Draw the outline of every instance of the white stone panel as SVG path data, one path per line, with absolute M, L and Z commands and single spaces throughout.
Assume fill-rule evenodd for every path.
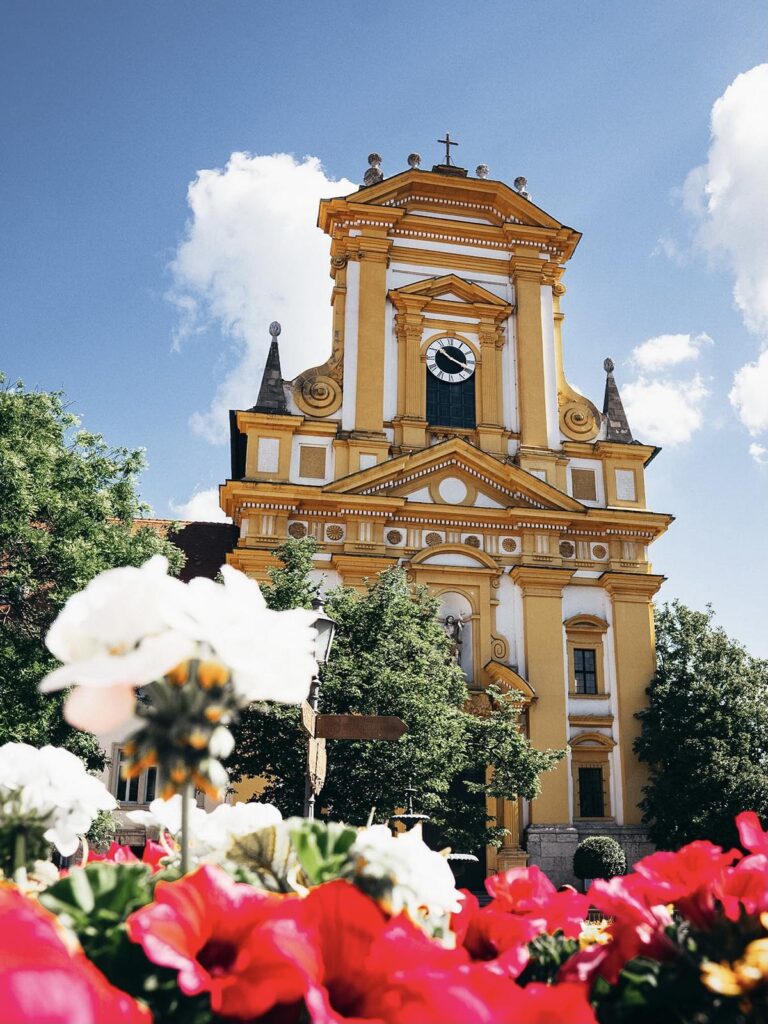
M 427 487 L 423 487 L 414 491 L 413 491 L 406 495 L 406 501 L 413 502 L 420 502 L 433 503 L 433 500 Z
M 561 443 L 557 397 L 557 385 L 555 361 L 554 315 L 551 286 L 541 285 L 541 308 L 545 385 L 545 396 L 547 423 L 547 431 L 549 447 L 556 450 L 560 448 Z
M 371 468 L 377 464 L 377 459 L 376 455 L 362 453 L 359 458 L 359 467 L 361 471 Z
M 506 507 L 494 499 L 484 492 L 478 492 L 474 504 L 476 507 L 491 508 L 503 508 Z
M 501 578 L 498 594 L 499 603 L 496 608 L 496 620 L 497 632 L 507 640 L 509 651 L 508 659 L 510 665 L 516 666 L 518 673 L 524 676 L 524 669 L 521 665 L 523 646 L 522 605 L 518 587 L 514 584 L 509 575 L 505 573 Z
M 470 567 L 477 568 L 486 568 L 481 561 L 463 553 L 447 552 L 440 552 L 432 556 L 427 556 L 422 560 L 422 564 Z
M 398 368 L 399 348 L 394 329 L 394 308 L 392 302 L 387 298 L 385 313 L 385 340 L 384 363 L 383 414 L 383 419 L 389 421 L 393 419 L 397 413 Z
M 602 464 L 600 460 L 580 458 L 571 458 L 567 468 L 567 493 L 573 496 L 572 469 L 584 469 L 594 472 L 596 484 L 596 500 L 576 499 L 588 507 L 605 507 L 606 503 Z
M 316 486 L 326 483 L 333 479 L 333 471 L 334 453 L 331 438 L 320 436 L 300 435 L 294 437 L 292 443 L 290 474 L 290 482 L 304 483 Z M 325 476 L 322 480 L 314 477 L 310 478 L 304 478 L 299 475 L 300 461 L 300 445 L 308 445 L 322 447 L 326 450 L 325 467 Z
M 320 592 L 323 596 L 330 590 L 338 586 L 342 585 L 342 580 L 339 574 L 336 570 L 322 568 L 324 569 L 314 569 L 310 571 L 309 576 L 313 583 L 319 584 Z M 314 559 L 317 560 L 317 555 Z
M 625 501 L 636 501 L 636 488 L 635 475 L 632 470 L 618 469 L 615 471 L 617 499 Z
M 258 439 L 257 471 L 261 473 L 271 473 L 278 472 L 279 466 L 279 451 L 280 441 L 276 438 L 263 438 Z

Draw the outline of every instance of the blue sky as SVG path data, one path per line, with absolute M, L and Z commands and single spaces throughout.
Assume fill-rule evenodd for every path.
M 765 604 L 768 396 L 768 357 L 759 362 L 768 334 L 768 232 L 762 230 L 768 182 L 765 76 L 768 7 L 762 2 L 466 2 L 361 4 L 345 2 L 57 2 L 6 0 L 0 13 L 0 224 L 0 367 L 29 386 L 64 390 L 86 425 L 116 444 L 147 447 L 150 464 L 142 490 L 158 515 L 168 515 L 226 478 L 229 451 L 215 440 L 220 406 L 232 395 L 255 394 L 269 319 L 283 319 L 286 369 L 296 371 L 327 348 L 323 254 L 306 223 L 321 191 L 344 191 L 361 178 L 370 150 L 382 153 L 385 174 L 400 171 L 414 149 L 430 164 L 440 153 L 435 141 L 447 128 L 461 144 L 455 158 L 471 169 L 485 161 L 497 179 L 525 175 L 536 203 L 585 235 L 566 275 L 565 363 L 571 380 L 596 401 L 602 398 L 602 358 L 611 354 L 647 441 L 671 435 L 649 472 L 650 502 L 678 519 L 654 551 L 655 568 L 670 577 L 662 595 L 700 607 L 711 600 L 723 625 L 756 653 L 768 656 Z M 663 366 L 647 340 L 665 335 L 681 336 L 660 346 L 679 360 Z M 227 246 L 240 232 L 249 261 L 233 269 Z M 234 153 L 294 155 L 284 162 L 229 160 Z M 287 252 L 305 243 L 308 256 L 292 274 Z M 272 185 L 282 167 L 285 189 L 277 202 Z M 300 216 L 282 216 L 294 190 Z M 711 136 L 711 109 L 721 96 L 720 114 Z

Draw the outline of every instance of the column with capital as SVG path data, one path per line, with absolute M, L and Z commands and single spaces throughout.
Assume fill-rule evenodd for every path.
M 548 447 L 546 376 L 541 289 L 543 281 L 543 262 L 528 250 L 511 256 L 510 271 L 515 290 L 517 359 L 518 369 L 518 390 L 520 409 L 520 439 L 522 448 L 544 449 Z
M 647 768 L 638 761 L 633 749 L 634 741 L 640 730 L 640 724 L 634 715 L 647 704 L 646 689 L 655 672 L 656 662 L 652 599 L 665 579 L 661 575 L 608 572 L 601 577 L 600 582 L 611 598 L 616 670 L 616 681 L 618 712 L 618 736 L 623 804 L 623 824 L 630 825 L 640 824 L 642 816 L 639 806 L 643 787 L 647 782 Z
M 477 430 L 481 449 L 492 452 L 500 452 L 504 450 L 503 438 L 504 432 L 501 393 L 502 370 L 501 361 L 501 349 L 503 342 L 503 334 L 496 317 L 481 316 L 478 332 L 481 354 L 479 370 L 480 386 Z
M 392 240 L 386 236 L 386 228 L 376 228 L 357 239 L 357 253 L 360 261 L 355 429 L 362 432 L 383 433 L 383 426 L 386 329 L 387 266 Z
M 563 590 L 573 576 L 572 570 L 518 566 L 511 570 L 511 578 L 521 589 L 523 601 L 523 620 L 525 663 L 525 677 L 537 696 L 529 711 L 529 736 L 533 746 L 539 749 L 565 749 L 568 738 L 568 729 L 562 600 Z M 555 768 L 541 776 L 541 793 L 531 805 L 531 825 L 567 825 L 571 816 L 569 799 L 568 768 L 565 757 Z

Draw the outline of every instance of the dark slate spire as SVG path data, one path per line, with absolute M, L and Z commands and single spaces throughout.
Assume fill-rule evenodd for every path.
M 619 392 L 618 387 L 613 376 L 614 364 L 610 358 L 606 358 L 603 365 L 607 375 L 603 408 L 603 414 L 606 418 L 606 441 L 621 443 L 633 443 L 633 438 Z
M 276 321 L 270 324 L 269 331 L 272 338 L 264 370 L 256 405 L 249 411 L 279 415 L 287 415 L 288 411 L 283 387 L 278 342 L 278 337 L 281 331 L 281 325 Z

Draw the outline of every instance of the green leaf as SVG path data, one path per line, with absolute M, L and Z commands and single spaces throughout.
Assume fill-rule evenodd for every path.
M 348 853 L 357 835 L 357 830 L 341 823 L 304 820 L 290 833 L 292 842 L 303 871 L 310 884 L 317 885 L 340 877 L 348 860 Z

